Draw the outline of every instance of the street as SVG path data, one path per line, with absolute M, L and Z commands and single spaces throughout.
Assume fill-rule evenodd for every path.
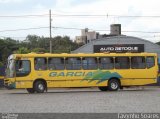
M 64 89 L 50 89 L 47 93 L 39 94 L 28 94 L 26 90 L 8 90 L 4 89 L 0 90 L 0 112 L 5 113 L 38 113 L 94 113 L 132 113 L 139 112 L 148 113 L 152 112 L 153 113 L 160 112 L 160 88 L 156 87 L 146 87 L 144 88 L 135 88 L 120 90 L 116 92 L 102 92 L 100 91 L 96 88 L 80 88 L 72 89 L 74 88 L 68 89 L 70 88 Z

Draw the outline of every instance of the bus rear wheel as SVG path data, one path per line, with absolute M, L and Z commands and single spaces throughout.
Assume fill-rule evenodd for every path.
M 28 88 L 26 89 L 28 93 L 35 93 L 35 90 L 32 88 Z
M 46 88 L 45 85 L 42 81 L 36 81 L 34 85 L 34 90 L 38 93 L 43 93 L 44 92 Z
M 107 91 L 108 89 L 108 87 L 98 87 L 100 91 Z
M 110 79 L 108 83 L 108 89 L 111 91 L 116 91 L 120 88 L 120 84 L 119 80 L 115 79 Z

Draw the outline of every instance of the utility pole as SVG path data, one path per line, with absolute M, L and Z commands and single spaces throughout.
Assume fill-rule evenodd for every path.
M 52 23 L 51 14 L 51 10 L 49 10 L 49 26 L 50 38 L 50 53 L 52 53 L 52 32 L 51 29 L 52 31 L 52 26 L 51 21 Z

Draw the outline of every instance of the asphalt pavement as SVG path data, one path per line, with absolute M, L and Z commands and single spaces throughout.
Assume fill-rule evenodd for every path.
M 38 94 L 28 94 L 26 90 L 8 90 L 4 89 L 0 90 L 0 112 L 3 113 L 155 113 L 160 112 L 160 87 L 146 87 L 144 88 L 133 88 L 121 90 L 114 92 L 106 91 L 108 92 L 102 92 L 100 91 L 96 88 L 80 88 L 72 89 L 74 88 L 60 89 L 52 89 L 47 92 L 48 93 Z

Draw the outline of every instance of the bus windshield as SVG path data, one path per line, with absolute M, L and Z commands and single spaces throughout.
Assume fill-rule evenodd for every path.
M 6 75 L 6 76 L 10 78 L 14 77 L 15 67 L 15 60 L 11 59 L 9 59 L 7 64 Z

